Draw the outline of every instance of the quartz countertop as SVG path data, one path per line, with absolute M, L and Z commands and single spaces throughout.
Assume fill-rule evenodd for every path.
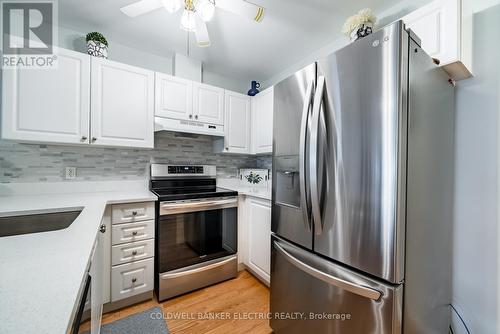
M 241 195 L 251 196 L 268 200 L 271 200 L 271 195 L 270 180 L 269 183 L 262 186 L 254 186 L 254 187 L 244 184 L 238 179 L 231 179 L 217 178 L 217 186 L 223 188 L 231 190 L 236 191 Z
M 25 213 L 40 210 L 68 208 L 81 208 L 82 212 L 68 228 L 55 231 L 4 237 L 0 237 L 0 334 L 19 333 L 55 334 L 68 332 L 76 309 L 93 248 L 106 205 L 111 204 L 147 201 L 154 201 L 158 198 L 148 190 L 147 182 L 141 181 L 135 182 L 68 182 L 53 184 L 22 184 L 18 185 L 6 184 L 0 185 L 0 216 Z

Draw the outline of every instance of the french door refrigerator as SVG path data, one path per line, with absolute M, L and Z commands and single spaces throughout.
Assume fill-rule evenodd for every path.
M 451 255 L 454 117 L 453 112 L 454 89 L 447 76 L 421 48 L 419 39 L 399 21 L 345 47 L 297 72 L 274 87 L 274 109 L 271 268 L 271 326 L 275 333 L 340 333 L 345 334 L 384 333 L 447 333 L 450 321 Z

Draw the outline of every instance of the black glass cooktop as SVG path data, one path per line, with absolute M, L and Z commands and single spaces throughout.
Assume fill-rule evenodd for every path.
M 150 190 L 158 196 L 160 201 L 180 200 L 204 198 L 237 196 L 239 194 L 235 191 L 217 187 L 215 179 L 198 179 L 194 178 L 192 179 L 177 179 L 155 180 L 151 180 Z

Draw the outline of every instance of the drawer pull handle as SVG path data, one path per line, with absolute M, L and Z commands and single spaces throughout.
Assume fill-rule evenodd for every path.
M 137 255 L 137 251 L 135 250 L 133 251 L 132 252 L 133 257 L 134 256 Z
M 132 234 L 134 236 L 135 236 L 139 233 L 137 231 L 133 231 Z
M 138 212 L 137 211 L 133 211 L 132 214 L 133 216 L 137 216 Z
M 131 282 L 132 280 L 132 283 L 134 283 L 138 280 L 136 278 L 132 278 Z

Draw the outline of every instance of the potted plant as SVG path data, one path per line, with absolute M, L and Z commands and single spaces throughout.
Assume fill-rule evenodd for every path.
M 252 184 L 259 184 L 263 179 L 260 175 L 256 174 L 255 174 L 252 172 L 250 172 L 248 176 L 247 174 L 245 177 L 248 182 Z
M 371 9 L 366 8 L 361 10 L 356 14 L 350 17 L 346 20 L 342 29 L 342 33 L 343 33 L 353 41 L 366 36 L 372 33 L 376 21 L 376 17 L 372 14 Z
M 86 35 L 87 50 L 88 54 L 96 57 L 107 58 L 108 56 L 108 43 L 105 37 L 101 33 L 97 32 L 91 32 Z

